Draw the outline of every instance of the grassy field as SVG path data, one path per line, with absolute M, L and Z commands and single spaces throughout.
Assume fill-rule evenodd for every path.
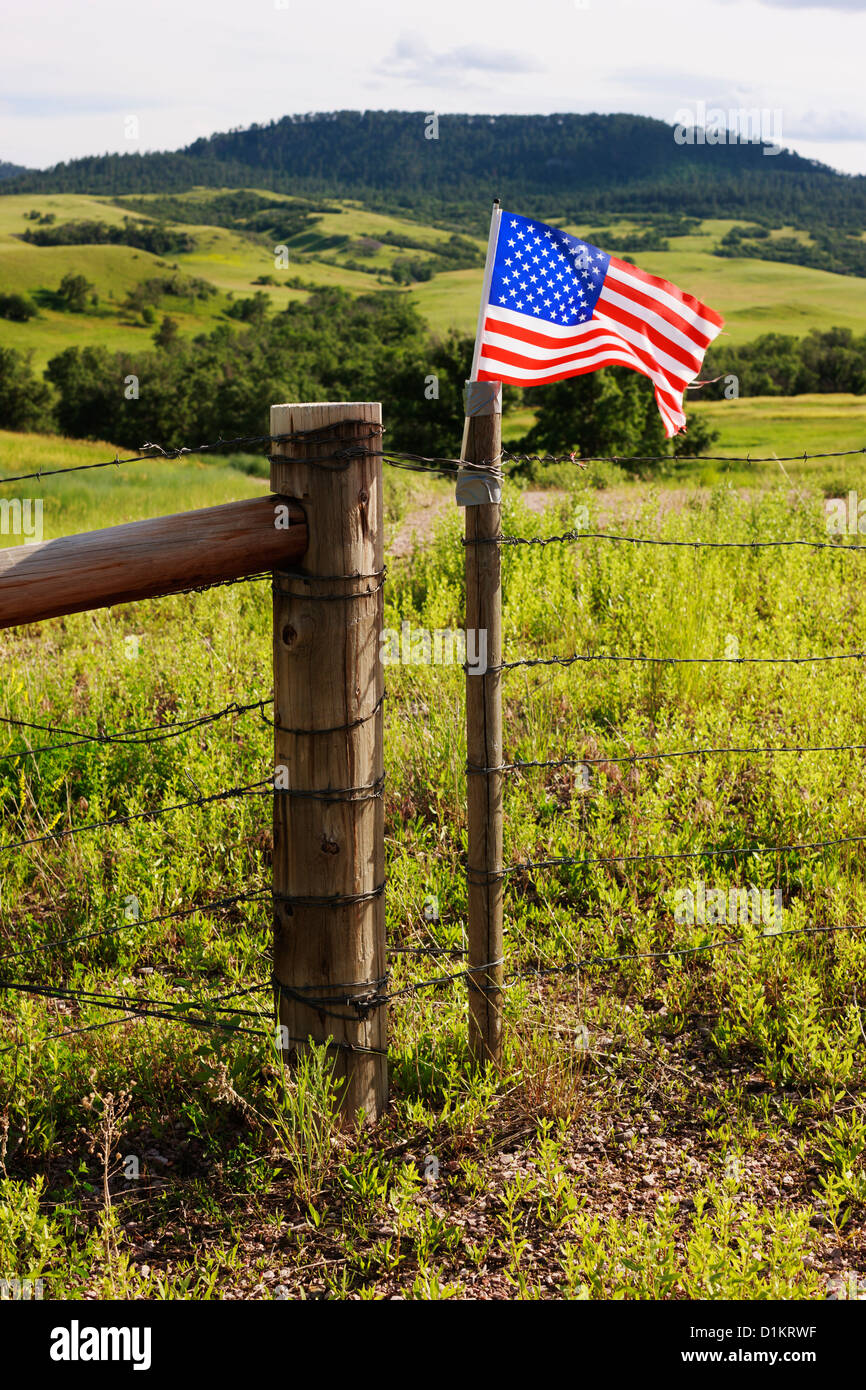
M 191 334 L 212 328 L 224 315 L 232 296 L 246 297 L 260 290 L 278 310 L 317 286 L 338 285 L 358 294 L 394 287 L 389 268 L 406 251 L 384 244 L 372 252 L 358 249 L 361 239 L 376 240 L 390 232 L 437 244 L 451 236 L 448 232 L 384 214 L 375 214 L 348 200 L 337 213 L 324 212 L 313 230 L 285 236 L 291 261 L 287 269 L 275 270 L 273 246 L 263 237 L 245 236 L 225 228 L 192 223 L 176 225 L 196 239 L 195 250 L 161 259 L 147 252 L 120 245 L 41 247 L 22 242 L 21 235 L 31 225 L 26 216 L 31 210 L 53 214 L 57 223 L 89 219 L 119 225 L 129 213 L 106 198 L 59 194 L 54 196 L 0 195 L 0 289 L 39 296 L 40 291 L 56 289 L 65 273 L 82 274 L 94 285 L 100 301 L 98 310 L 74 315 L 42 306 L 38 317 L 24 324 L 0 320 L 0 344 L 33 352 L 36 365 L 43 368 L 51 356 L 69 345 L 102 345 L 124 351 L 149 346 L 153 328 L 121 308 L 124 297 L 141 281 L 177 270 L 207 280 L 219 292 L 211 299 L 166 299 L 161 309 L 176 319 L 182 333 Z M 371 268 L 368 274 L 341 263 L 354 257 Z M 257 286 L 254 282 L 267 273 L 275 277 L 276 285 Z M 267 198 L 291 207 L 294 200 L 267 192 Z M 279 284 L 280 280 L 302 280 L 305 291 Z M 478 241 L 479 263 L 483 265 L 484 245 Z M 214 190 L 199 190 L 199 197 L 210 196 Z
M 49 435 L 30 435 L 0 430 L 0 496 L 42 498 L 44 539 L 49 540 L 60 536 L 258 495 L 267 484 L 246 472 L 252 461 L 240 456 L 217 462 L 193 458 L 182 461 L 147 461 L 111 468 L 4 484 L 3 478 L 43 470 L 76 468 L 127 455 L 102 441 L 75 441 Z M 0 545 L 18 544 L 21 538 L 0 534 Z
M 195 251 L 162 259 L 126 246 L 37 247 L 20 240 L 29 210 L 52 213 L 58 222 L 86 219 L 120 223 L 125 213 L 107 199 L 74 195 L 0 195 L 0 288 L 35 295 L 56 289 L 65 273 L 84 274 L 96 288 L 100 306 L 83 314 L 64 313 L 43 305 L 37 318 L 23 324 L 0 320 L 0 344 L 31 351 L 39 368 L 64 346 L 98 344 L 125 350 L 149 347 L 153 328 L 121 306 L 125 296 L 142 280 L 169 273 L 171 268 L 208 281 L 218 293 L 206 300 L 165 298 L 159 312 L 172 314 L 184 335 L 209 330 L 224 317 L 232 297 L 247 297 L 260 288 L 277 310 L 321 285 L 339 285 L 358 295 L 395 287 L 389 271 L 397 258 L 413 254 L 380 241 L 390 232 L 437 246 L 451 233 L 407 219 L 371 212 L 352 200 L 337 204 L 339 212 L 323 212 L 313 229 L 287 235 L 289 268 L 275 271 L 272 245 L 267 240 L 212 226 L 177 224 L 196 239 Z M 708 218 L 695 233 L 672 239 L 670 251 L 640 253 L 641 266 L 686 288 L 725 315 L 726 330 L 737 343 L 771 331 L 798 334 L 838 326 L 866 332 L 866 279 L 842 276 L 781 263 L 716 258 L 711 252 L 734 221 Z M 435 332 L 453 327 L 474 334 L 482 278 L 485 244 L 476 238 L 478 268 L 436 272 L 429 281 L 417 283 L 406 289 Z M 586 236 L 601 229 L 597 223 L 567 228 Z M 605 219 L 616 233 L 628 229 L 628 222 Z M 272 275 L 277 283 L 260 287 L 253 283 L 262 275 Z M 292 200 L 268 193 L 269 198 L 292 207 Z M 347 262 L 368 266 L 368 273 L 351 267 Z M 197 197 L 210 196 L 214 190 L 198 190 Z
M 866 982 L 866 938 L 855 928 L 866 921 L 860 845 L 866 775 L 862 749 L 807 752 L 813 746 L 866 744 L 859 662 L 667 665 L 605 661 L 605 655 L 787 657 L 859 651 L 864 605 L 860 552 L 642 547 L 590 541 L 509 549 L 504 556 L 505 659 L 578 652 L 602 658 L 572 667 L 519 668 L 505 674 L 506 759 L 576 760 L 508 776 L 505 862 L 569 857 L 590 863 L 515 871 L 506 880 L 506 1059 L 501 1075 L 471 1074 L 465 1052 L 466 998 L 462 984 L 403 997 L 390 1010 L 392 1101 L 385 1121 L 355 1140 L 332 1124 L 327 1062 L 315 1057 L 299 1080 L 283 1079 L 269 1029 L 269 912 L 256 900 L 191 912 L 193 905 L 268 888 L 271 814 L 267 796 L 246 795 L 100 829 L 98 822 L 253 784 L 269 775 L 271 732 L 255 710 L 150 743 L 91 743 L 6 724 L 0 756 L 0 852 L 6 858 L 0 916 L 0 972 L 5 980 L 132 996 L 173 1012 L 176 1021 L 109 1016 L 92 1003 L 5 990 L 0 1058 L 0 1268 L 45 1279 L 47 1295 L 122 1298 L 818 1298 L 855 1296 L 866 1278 L 862 996 Z M 72 617 L 3 634 L 1 714 L 36 725 L 107 732 L 170 723 L 270 695 L 270 605 L 265 586 L 253 583 Z M 463 675 L 455 666 L 389 666 L 386 713 L 388 929 L 390 947 L 444 947 L 453 957 L 392 955 L 395 988 L 460 967 L 465 929 Z M 830 487 L 858 487 L 859 468 L 830 463 L 773 486 L 737 491 L 729 479 L 672 495 L 667 481 L 597 490 L 580 474 L 539 514 L 507 483 L 504 529 L 526 536 L 624 523 L 645 538 L 686 540 L 827 539 L 821 498 Z M 56 532 L 246 495 L 262 485 L 235 467 L 147 464 L 53 480 Z M 390 563 L 385 622 L 456 628 L 463 618 L 461 514 L 450 506 L 407 559 Z M 683 922 L 677 891 L 757 889 L 782 895 L 782 923 Z M 0 436 L 0 469 L 91 459 L 105 447 Z M 387 475 L 390 530 L 430 499 L 429 480 Z M 761 402 L 747 423 L 733 402 L 739 429 L 772 433 L 775 451 L 802 422 L 785 416 L 776 435 Z M 176 1018 L 193 1001 L 216 1023 L 226 1007 L 246 1032 L 191 1028 Z M 800 752 L 664 758 L 664 751 L 783 746 Z M 429 897 L 438 898 L 439 921 L 424 920 Z
M 792 461 L 777 463 L 772 458 L 866 449 L 866 401 L 864 397 L 838 393 L 792 397 L 759 397 L 711 402 L 689 401 L 688 408 L 698 416 L 707 417 L 720 436 L 708 451 L 712 460 L 684 458 L 664 464 L 655 481 L 662 490 L 692 484 L 708 487 L 720 481 L 739 487 L 777 487 L 787 479 L 795 483 L 805 482 L 829 494 L 846 492 L 857 461 L 851 458 L 821 459 L 794 457 Z M 503 440 L 513 448 L 535 420 L 531 410 L 521 409 L 503 417 Z M 536 478 L 548 484 L 567 484 L 573 466 L 563 463 L 538 470 Z M 604 465 L 589 465 L 584 476 L 590 486 L 603 487 L 611 482 L 610 468 Z M 771 459 L 766 463 L 737 461 L 748 456 Z

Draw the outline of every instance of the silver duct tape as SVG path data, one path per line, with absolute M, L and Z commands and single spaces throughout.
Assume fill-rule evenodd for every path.
M 482 416 L 501 414 L 502 408 L 502 383 L 497 381 L 466 381 L 464 391 L 465 413 L 466 417 Z
M 458 506 L 471 506 L 502 502 L 502 479 L 493 474 L 475 470 L 465 470 L 458 474 L 455 499 Z

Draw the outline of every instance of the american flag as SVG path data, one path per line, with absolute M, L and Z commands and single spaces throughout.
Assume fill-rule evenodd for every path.
M 724 320 L 714 311 L 675 286 L 552 226 L 502 211 L 492 266 L 488 258 L 488 283 L 480 317 L 475 376 L 480 380 L 495 380 L 523 386 L 535 386 L 615 365 L 623 365 L 650 377 L 668 438 L 686 428 L 682 401 L 686 387 L 698 375 L 706 349 L 721 330 Z

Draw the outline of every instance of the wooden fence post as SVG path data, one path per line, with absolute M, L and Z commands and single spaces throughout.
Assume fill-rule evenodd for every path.
M 311 1039 L 320 1043 L 331 1037 L 343 1118 L 355 1122 L 361 1109 L 367 1122 L 378 1120 L 387 1105 L 386 1007 L 375 999 L 385 991 L 383 676 L 380 647 L 383 613 L 381 407 L 378 403 L 278 404 L 271 409 L 271 433 L 302 436 L 276 445 L 271 472 L 271 491 L 297 499 L 307 516 L 308 546 L 300 569 L 274 573 L 274 686 L 275 768 L 273 882 L 274 886 L 274 970 L 285 1053 L 297 1056 Z
M 468 917 L 469 1049 L 475 1062 L 500 1064 L 502 1047 L 503 899 L 502 703 L 500 667 L 502 656 L 501 585 L 501 546 L 474 542 L 501 536 L 501 501 L 489 500 L 472 503 L 473 496 L 501 496 L 496 483 L 467 472 L 458 485 L 458 501 L 466 497 L 465 539 L 467 675 L 466 684 L 468 841 Z M 498 383 L 468 383 L 467 426 L 463 458 L 476 464 L 501 459 L 501 388 Z M 482 653 L 486 642 L 485 670 L 472 673 L 471 656 Z

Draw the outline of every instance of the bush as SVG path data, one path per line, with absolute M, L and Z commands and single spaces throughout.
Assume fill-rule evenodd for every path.
M 0 318 L 18 322 L 24 322 L 35 316 L 37 312 L 35 305 L 27 296 L 16 293 L 0 294 Z
M 51 392 L 46 384 L 38 379 L 32 370 L 31 363 L 32 354 L 23 354 L 15 350 L 0 347 L 0 428 L 23 431 L 46 431 L 53 426 Z
M 58 290 L 58 294 L 65 307 L 69 312 L 82 313 L 86 311 L 88 300 L 92 295 L 95 288 L 84 276 L 69 273 L 61 280 Z

